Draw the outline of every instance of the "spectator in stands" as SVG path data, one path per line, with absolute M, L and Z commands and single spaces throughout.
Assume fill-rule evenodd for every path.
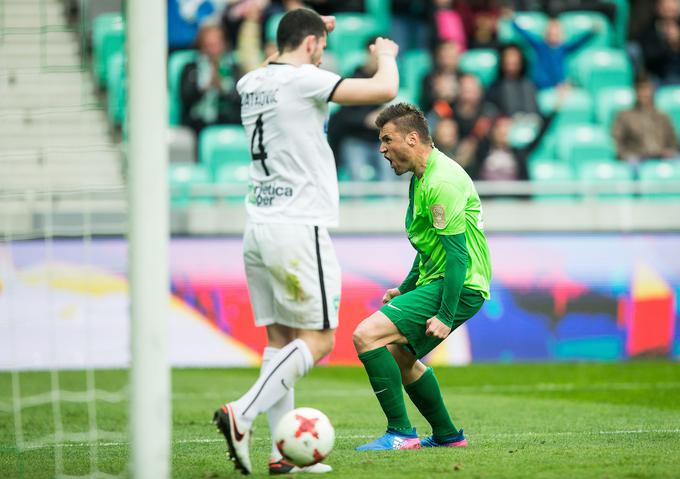
M 498 21 L 502 13 L 502 9 L 499 1 L 495 0 L 457 0 L 455 3 L 456 10 L 461 16 L 468 39 L 470 48 L 495 48 L 498 46 L 496 37 Z
M 349 180 L 354 181 L 372 180 L 391 181 L 399 177 L 394 175 L 389 163 L 383 157 L 379 150 L 378 130 L 375 125 L 375 120 L 382 109 L 382 104 L 366 105 L 343 106 L 329 119 L 328 132 L 329 142 L 339 162 L 339 166 L 345 171 Z M 378 60 L 376 55 L 367 48 L 376 41 L 373 37 L 366 45 L 367 56 L 364 64 L 357 68 L 350 77 L 357 78 L 371 78 L 377 70 Z
M 168 16 L 168 47 L 170 52 L 189 48 L 194 43 L 201 25 L 210 18 L 215 15 L 219 15 L 220 9 L 224 7 L 224 0 L 168 0 L 167 8 Z
M 216 124 L 238 124 L 240 120 L 240 98 L 235 88 L 239 74 L 239 70 L 226 46 L 225 39 L 221 28 L 214 24 L 205 24 L 200 28 L 197 38 L 196 45 L 200 52 L 198 59 L 186 65 L 182 73 L 180 83 L 183 110 L 182 115 L 182 124 L 191 127 L 197 135 L 204 127 Z
M 461 52 L 467 50 L 467 36 L 461 16 L 455 8 L 456 0 L 434 0 L 433 22 L 433 26 L 436 42 L 455 42 L 459 47 Z
M 476 76 L 470 74 L 466 74 L 461 76 L 459 84 L 459 92 L 457 98 L 452 107 L 454 120 L 458 123 L 460 136 L 464 138 L 470 135 L 475 130 L 485 130 L 484 125 L 489 123 L 488 118 L 496 115 L 496 111 L 495 107 L 484 100 L 482 87 L 480 81 Z M 485 136 L 485 131 L 477 132 L 480 137 Z
M 641 160 L 653 158 L 673 158 L 678 157 L 678 143 L 675 131 L 670 118 L 664 113 L 656 109 L 654 102 L 654 86 L 648 77 L 641 76 L 636 79 L 635 87 L 636 95 L 636 103 L 632 109 L 621 111 L 617 114 L 612 131 L 616 146 L 618 158 L 636 165 Z
M 420 95 L 420 105 L 423 111 L 430 111 L 433 107 L 435 101 L 443 98 L 452 103 L 458 88 L 459 71 L 458 69 L 461 50 L 459 44 L 453 41 L 443 41 L 437 44 L 435 51 L 433 68 L 423 80 Z
M 507 116 L 500 116 L 496 118 L 488 136 L 481 139 L 476 146 L 474 161 L 467 169 L 473 179 L 486 181 L 513 180 L 528 180 L 527 165 L 529 156 L 539 145 L 562 106 L 567 96 L 568 87 L 564 86 L 559 89 L 555 110 L 548 116 L 542 124 L 534 139 L 526 145 L 517 146 L 510 143 L 510 132 L 512 128 L 513 120 Z
M 428 24 L 428 17 L 430 9 L 430 1 L 396 0 L 391 0 L 391 15 L 390 36 L 400 47 L 400 52 L 404 52 L 410 49 L 428 49 L 431 45 L 431 31 Z
M 595 35 L 596 30 L 588 32 L 563 43 L 563 32 L 558 19 L 553 17 L 548 21 L 544 38 L 539 37 L 532 33 L 521 28 L 513 18 L 512 25 L 513 29 L 527 41 L 536 54 L 536 66 L 533 70 L 534 81 L 539 90 L 558 86 L 566 81 L 566 65 L 568 56 L 584 46 Z
M 675 84 L 680 83 L 680 5 L 678 0 L 656 0 L 656 14 L 649 26 L 643 32 L 640 37 L 640 44 L 646 69 L 660 80 L 663 84 Z
M 458 125 L 450 116 L 439 120 L 433 130 L 433 141 L 435 146 L 441 151 L 449 157 L 452 158 L 467 170 L 471 166 L 476 147 L 476 139 L 470 137 L 461 139 L 458 133 Z
M 486 97 L 488 101 L 494 105 L 502 115 L 511 116 L 519 114 L 529 114 L 538 115 L 539 111 L 536 99 L 537 89 L 535 85 L 527 75 L 526 59 L 518 45 L 511 44 L 503 47 L 500 51 L 500 60 L 499 75 L 495 82 L 488 88 Z

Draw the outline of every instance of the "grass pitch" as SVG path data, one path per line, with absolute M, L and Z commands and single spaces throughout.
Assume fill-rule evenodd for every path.
M 680 478 L 680 365 L 671 362 L 644 362 L 605 364 L 474 365 L 464 368 L 435 368 L 456 425 L 464 428 L 471 445 L 466 448 L 374 453 L 353 451 L 354 447 L 382 434 L 386 424 L 362 368 L 319 367 L 297 384 L 296 405 L 316 407 L 328 414 L 337 431 L 336 448 L 327 461 L 336 470 L 328 477 L 343 478 L 405 477 L 502 478 Z M 59 403 L 63 429 L 72 435 L 58 447 L 41 441 L 56 431 L 53 403 L 29 405 L 22 410 L 22 438 L 31 448 L 20 453 L 15 446 L 15 417 L 11 410 L 13 388 L 10 374 L 0 374 L 0 478 L 50 478 L 58 472 L 69 475 L 85 475 L 94 470 L 125 475 L 129 447 L 123 434 L 101 438 L 94 449 L 86 437 L 90 428 L 87 403 L 63 401 Z M 250 385 L 259 372 L 253 369 L 209 370 L 176 370 L 173 374 L 173 431 L 172 464 L 173 477 L 210 479 L 239 477 L 225 458 L 226 445 L 209 421 L 218 404 L 234 398 Z M 111 403 L 100 399 L 96 404 L 97 429 L 124 433 L 127 426 L 127 401 Z M 265 477 L 270 442 L 264 415 L 258 419 L 251 451 L 255 477 Z M 41 403 L 41 394 L 51 389 L 49 373 L 23 373 L 19 375 L 22 397 Z M 127 384 L 127 373 L 119 371 L 97 371 L 96 388 L 117 392 Z M 84 372 L 61 372 L 59 378 L 62 390 L 83 392 L 86 382 Z M 429 426 L 407 400 L 411 419 L 421 435 L 429 434 Z M 64 465 L 61 471 L 55 469 L 60 454 Z

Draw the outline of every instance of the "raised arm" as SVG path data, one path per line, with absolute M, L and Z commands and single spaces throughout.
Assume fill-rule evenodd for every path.
M 345 79 L 340 83 L 330 99 L 335 102 L 348 105 L 357 104 L 376 104 L 389 102 L 396 97 L 399 86 L 399 76 L 396 61 L 396 56 L 398 52 L 398 45 L 389 39 L 378 37 L 370 50 L 378 56 L 378 69 L 372 78 L 351 78 Z
M 523 39 L 529 43 L 532 48 L 536 49 L 540 47 L 544 42 L 541 38 L 526 30 L 519 26 L 514 18 L 511 20 L 511 25 L 514 31 L 520 35 Z

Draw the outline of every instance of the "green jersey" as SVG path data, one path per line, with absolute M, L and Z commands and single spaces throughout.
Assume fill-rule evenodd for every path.
M 424 285 L 444 276 L 446 253 L 437 235 L 455 235 L 464 233 L 468 252 L 468 266 L 463 286 L 480 292 L 485 299 L 489 299 L 489 287 L 491 275 L 490 257 L 487 243 L 483 230 L 481 202 L 471 179 L 461 166 L 434 147 L 428 158 L 422 178 L 419 179 L 414 175 L 411 181 L 409 193 L 409 204 L 405 222 L 409 240 L 420 255 L 419 274 L 416 286 Z

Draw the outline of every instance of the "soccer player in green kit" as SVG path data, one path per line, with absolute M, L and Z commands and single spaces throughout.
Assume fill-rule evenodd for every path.
M 433 371 L 419 360 L 435 348 L 456 328 L 477 313 L 489 295 L 491 268 L 487 243 L 483 230 L 481 203 L 472 181 L 462 167 L 433 147 L 427 122 L 422 113 L 412 105 L 401 103 L 387 107 L 379 115 L 375 124 L 380 130 L 380 150 L 398 176 L 412 171 L 405 224 L 409 239 L 417 252 L 411 271 L 401 285 L 386 292 L 383 298 L 384 306 L 359 324 L 353 335 L 354 344 L 388 422 L 386 434 L 369 443 L 361 446 L 357 450 L 417 449 L 421 447 L 451 447 L 468 445 L 462 430 L 455 427 L 444 403 L 438 382 Z M 433 435 L 420 441 L 407 415 L 402 389 L 402 384 L 413 402 L 432 427 Z

